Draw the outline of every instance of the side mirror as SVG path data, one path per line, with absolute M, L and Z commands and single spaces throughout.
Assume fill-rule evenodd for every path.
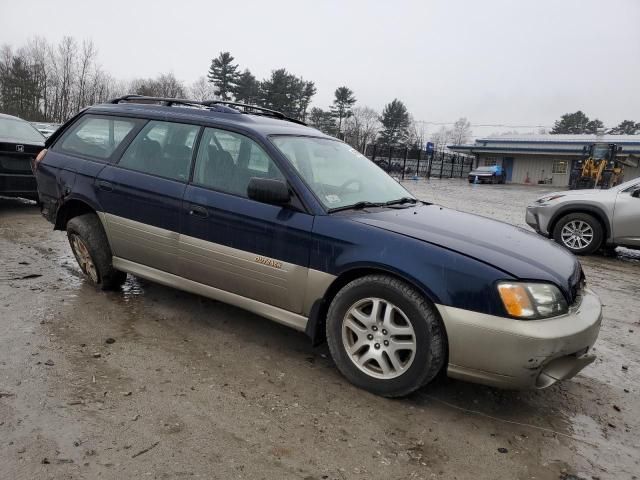
M 289 189 L 286 182 L 279 180 L 254 177 L 250 179 L 247 189 L 247 194 L 250 199 L 264 203 L 281 206 L 289 203 L 291 196 Z
M 632 192 L 631 196 L 635 198 L 640 198 L 640 188 L 638 188 Z

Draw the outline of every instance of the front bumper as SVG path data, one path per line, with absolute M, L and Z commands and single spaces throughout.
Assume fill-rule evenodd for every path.
M 525 218 L 526 223 L 537 232 L 539 233 L 541 232 L 539 222 L 538 216 L 535 210 L 535 207 L 527 207 Z
M 469 174 L 468 177 L 468 179 L 473 180 L 477 177 L 479 181 L 486 180 L 491 180 L 495 177 L 494 176 L 493 174 L 482 174 L 478 175 L 474 174 Z
M 503 388 L 517 389 L 545 388 L 559 381 L 571 378 L 595 360 L 595 356 L 589 353 L 598 336 L 602 318 L 602 308 L 599 298 L 589 290 L 585 290 L 582 301 L 565 315 L 548 319 L 524 321 L 484 314 L 447 306 L 437 305 L 447 332 L 449 344 L 449 363 L 447 372 L 450 377 Z

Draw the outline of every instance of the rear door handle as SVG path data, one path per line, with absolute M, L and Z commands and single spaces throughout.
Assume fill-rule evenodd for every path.
M 191 205 L 189 210 L 189 214 L 193 216 L 196 216 L 204 218 L 208 217 L 208 212 L 206 208 L 199 206 L 195 205 Z
M 113 186 L 110 182 L 104 181 L 99 180 L 97 183 L 99 189 L 103 191 L 110 192 L 114 191 L 113 190 Z

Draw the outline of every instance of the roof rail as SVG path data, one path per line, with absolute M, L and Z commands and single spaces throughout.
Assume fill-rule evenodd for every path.
M 300 120 L 288 116 L 279 111 L 262 107 L 255 105 L 223 100 L 211 100 L 202 102 L 201 103 L 206 106 L 220 105 L 233 107 L 234 108 L 240 108 L 243 113 L 269 116 L 285 120 L 302 125 L 306 125 L 306 123 Z
M 132 94 L 122 96 L 112 99 L 106 102 L 112 104 L 118 104 L 122 102 L 143 103 L 153 103 L 158 102 L 166 106 L 180 105 L 189 106 L 197 106 L 206 108 L 219 107 L 223 107 L 216 110 L 228 113 L 241 113 L 259 115 L 272 117 L 288 121 L 302 125 L 306 125 L 306 123 L 294 118 L 288 116 L 278 111 L 254 105 L 222 100 L 214 100 L 200 101 L 187 99 L 147 96 Z

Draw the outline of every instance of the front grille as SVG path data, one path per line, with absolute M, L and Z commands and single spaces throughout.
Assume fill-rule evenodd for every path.
M 6 172 L 17 173 L 30 173 L 31 171 L 30 163 L 31 157 L 30 155 L 12 155 L 0 154 L 0 169 Z

